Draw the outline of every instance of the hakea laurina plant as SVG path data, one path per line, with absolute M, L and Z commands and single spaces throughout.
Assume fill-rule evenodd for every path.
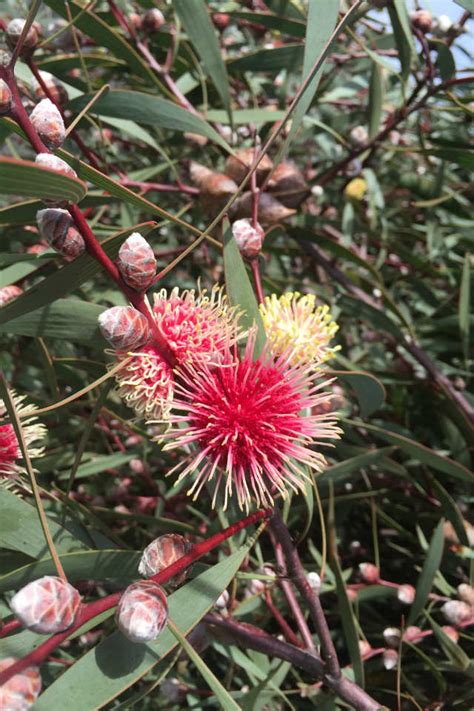
M 22 454 L 13 425 L 9 423 L 0 425 L 0 477 L 15 478 L 25 472 Z M 44 450 L 39 444 L 46 434 L 46 427 L 38 421 L 34 414 L 36 407 L 24 404 L 25 396 L 19 396 L 13 391 L 12 396 L 17 412 L 22 417 L 22 426 L 25 443 L 28 449 L 29 456 L 33 459 L 42 456 Z M 0 421 L 6 414 L 6 409 L 2 400 L 0 400 Z

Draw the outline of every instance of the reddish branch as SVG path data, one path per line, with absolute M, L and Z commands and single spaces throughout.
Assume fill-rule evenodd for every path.
M 5 683 L 14 675 L 22 671 L 29 666 L 33 665 L 40 666 L 60 644 L 89 621 L 116 606 L 122 593 L 118 592 L 96 601 L 81 605 L 78 612 L 74 625 L 67 630 L 52 636 L 30 653 L 13 664 L 0 674 L 0 686 Z M 247 527 L 267 519 L 272 515 L 272 511 L 268 509 L 257 511 L 207 539 L 193 546 L 189 552 L 174 563 L 161 571 L 150 579 L 159 584 L 163 584 L 190 566 L 196 561 L 212 550 L 219 546 L 226 540 Z

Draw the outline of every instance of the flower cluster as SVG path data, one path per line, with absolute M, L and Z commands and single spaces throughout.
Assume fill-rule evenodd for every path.
M 260 307 L 268 342 L 258 358 L 254 355 L 256 332 L 251 330 L 244 353 L 239 353 L 239 315 L 227 302 L 220 288 L 216 287 L 209 294 L 174 290 L 169 294 L 163 290 L 156 295 L 151 313 L 154 323 L 174 353 L 175 367 L 165 360 L 152 337 L 136 350 L 116 348 L 113 352 L 116 360 L 124 364 L 116 373 L 119 395 L 145 420 L 167 424 L 167 430 L 157 437 L 166 450 L 185 448 L 186 454 L 168 474 L 178 474 L 178 481 L 193 477 L 188 492 L 195 500 L 209 483 L 213 488 L 212 505 L 219 499 L 225 508 L 234 495 L 240 508 L 248 510 L 252 500 L 263 507 L 272 504 L 276 496 L 286 497 L 289 491 L 304 491 L 312 471 L 321 472 L 326 462 L 318 447 L 340 436 L 331 402 L 333 396 L 329 381 L 323 377 L 322 366 L 335 352 L 328 344 L 338 328 L 325 305 L 317 305 L 314 295 L 302 296 L 296 292 L 268 298 Z
M 25 472 L 24 471 L 21 452 L 15 432 L 12 424 L 8 423 L 0 426 L 0 477 L 15 477 Z M 34 415 L 35 409 L 33 405 L 24 405 L 25 396 L 19 396 L 13 391 L 12 396 L 17 412 L 22 418 L 22 425 L 25 442 L 28 449 L 29 456 L 33 459 L 43 455 L 43 448 L 35 446 L 30 446 L 45 437 L 46 431 L 45 426 L 39 423 Z M 0 401 L 0 420 L 4 418 L 6 414 L 6 409 L 1 399 Z

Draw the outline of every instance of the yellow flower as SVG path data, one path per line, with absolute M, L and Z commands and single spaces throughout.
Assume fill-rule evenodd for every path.
M 312 364 L 316 367 L 332 357 L 339 347 L 329 347 L 329 343 L 339 328 L 337 324 L 333 319 L 327 305 L 316 305 L 316 298 L 313 294 L 302 295 L 298 292 L 287 292 L 278 298 L 275 294 L 265 298 L 264 303 L 260 305 L 260 309 L 270 347 L 275 356 L 292 349 L 291 362 L 295 364 L 300 363 Z
M 344 190 L 344 195 L 350 200 L 359 201 L 363 200 L 367 191 L 367 185 L 366 181 L 362 178 L 354 178 L 347 184 Z

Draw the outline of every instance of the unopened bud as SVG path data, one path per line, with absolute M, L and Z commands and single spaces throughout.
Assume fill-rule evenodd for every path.
M 368 134 L 367 130 L 364 126 L 360 125 L 352 128 L 349 134 L 349 138 L 352 144 L 356 146 L 360 146 L 365 144 L 368 140 Z
M 387 627 L 389 628 L 384 629 L 383 634 L 384 639 L 388 647 L 395 649 L 399 647 L 401 637 L 401 633 L 400 629 L 392 627 Z
M 157 263 L 153 250 L 147 241 L 137 232 L 130 235 L 122 245 L 118 253 L 117 265 L 123 279 L 129 286 L 137 291 L 142 292 L 146 290 L 153 282 L 156 272 Z
M 257 257 L 261 251 L 264 235 L 264 231 L 258 221 L 254 227 L 249 219 L 245 218 L 235 221 L 232 225 L 232 232 L 238 247 L 243 256 L 250 259 Z
M 55 77 L 51 73 L 44 71 L 39 72 L 42 81 L 42 85 L 35 77 L 32 82 L 32 88 L 35 95 L 38 99 L 42 99 L 45 97 L 51 98 L 54 103 L 61 105 L 66 104 L 68 100 L 68 94 L 63 84 Z M 46 88 L 48 93 L 46 94 L 43 88 L 43 83 Z
M 236 151 L 234 155 L 230 155 L 227 159 L 225 165 L 224 172 L 237 183 L 240 183 L 246 176 L 255 160 L 257 153 L 254 148 L 246 148 Z M 256 174 L 257 184 L 260 185 L 269 174 L 273 166 L 271 159 L 265 154 L 257 167 Z
M 13 676 L 6 682 L 0 686 L 0 708 L 3 711 L 27 711 L 36 701 L 40 693 L 42 684 L 39 669 L 35 666 L 29 666 Z M 19 660 L 14 657 L 7 657 L 0 660 L 0 673 L 4 672 L 11 666 Z
M 168 619 L 168 608 L 166 594 L 160 586 L 152 581 L 144 580 L 130 585 L 123 593 L 118 604 L 115 619 L 120 630 L 131 642 L 143 643 L 155 640 L 163 629 Z
M 56 171 L 73 178 L 77 177 L 75 171 L 62 159 L 50 153 L 39 153 L 35 159 L 35 163 L 40 166 Z M 67 205 L 68 201 L 63 199 L 57 200 L 49 198 L 42 201 L 50 207 L 63 207 Z
M 7 84 L 3 79 L 0 79 L 0 115 L 8 114 L 12 106 L 12 95 L 10 89 Z
M 188 553 L 190 547 L 189 543 L 181 534 L 171 533 L 160 536 L 150 543 L 145 549 L 139 564 L 138 573 L 144 577 L 152 577 L 162 570 L 168 567 Z M 181 584 L 185 579 L 188 571 L 184 570 L 167 582 L 175 586 Z
M 15 285 L 8 285 L 0 289 L 0 307 L 4 306 L 8 303 L 14 300 L 23 293 L 23 289 Z
M 317 184 L 311 187 L 311 194 L 317 199 L 323 196 L 324 194 L 324 188 L 320 185 Z
M 370 652 L 372 648 L 370 644 L 370 643 L 365 640 L 359 640 L 358 644 L 361 657 L 365 656 Z
M 74 225 L 72 219 L 67 210 L 55 208 L 50 208 L 38 211 L 36 217 L 39 230 L 42 237 L 47 240 L 50 245 L 64 256 L 67 261 L 72 261 L 85 252 L 85 243 L 83 238 Z
M 436 28 L 441 34 L 447 33 L 451 30 L 453 26 L 453 21 L 445 14 L 441 14 L 437 19 Z
M 210 140 L 205 136 L 199 134 L 191 132 L 184 132 L 184 138 L 188 141 L 202 147 L 206 146 Z
M 291 208 L 295 208 L 299 206 L 304 199 L 309 195 L 310 191 L 303 174 L 293 161 L 283 161 L 278 164 L 273 173 L 269 184 L 269 188 L 272 192 L 284 206 Z
M 410 13 L 410 18 L 413 26 L 421 31 L 421 32 L 426 33 L 430 32 L 432 28 L 432 16 L 430 12 L 426 10 L 418 10 Z
M 35 107 L 30 116 L 30 120 L 42 141 L 51 151 L 60 147 L 65 139 L 65 126 L 61 114 L 56 106 L 51 100 L 46 98 L 41 100 Z
M 166 21 L 162 12 L 156 8 L 153 8 L 144 13 L 141 19 L 141 28 L 145 33 L 150 34 L 154 33 L 159 31 Z
M 418 626 L 408 626 L 404 631 L 403 636 L 403 640 L 408 642 L 412 642 L 416 641 L 419 637 L 421 630 Z
M 354 178 L 347 184 L 344 190 L 344 194 L 349 200 L 360 201 L 364 199 L 367 189 L 366 181 L 362 178 Z
M 317 572 L 311 571 L 306 576 L 307 581 L 315 594 L 319 593 L 321 586 L 321 578 Z
M 474 608 L 474 587 L 466 583 L 462 583 L 457 587 L 458 595 L 459 599 L 466 603 Z
M 454 627 L 450 626 L 442 626 L 442 631 L 455 643 L 457 643 L 459 639 L 459 633 Z
M 45 576 L 28 584 L 16 593 L 10 602 L 10 608 L 24 626 L 33 631 L 42 634 L 53 634 L 66 630 L 73 624 L 81 599 L 78 591 L 66 581 L 56 576 Z
M 453 625 L 458 626 L 473 617 L 472 607 L 465 602 L 457 600 L 451 600 L 444 604 L 441 609 L 447 621 Z
M 365 582 L 372 584 L 377 583 L 380 578 L 380 572 L 377 566 L 371 563 L 365 562 L 359 564 L 359 569 L 361 576 Z
M 269 225 L 286 220 L 297 212 L 295 210 L 287 207 L 270 194 L 264 193 L 260 195 L 258 206 L 258 220 L 263 225 Z M 254 197 L 251 192 L 245 192 L 235 202 L 231 209 L 232 218 L 248 218 L 252 217 L 253 211 Z
M 227 28 L 230 23 L 230 15 L 226 13 L 213 13 L 212 18 L 213 24 L 221 31 Z
M 138 32 L 141 28 L 141 16 L 137 13 L 133 12 L 128 14 L 127 18 L 130 25 Z
M 229 592 L 225 589 L 217 599 L 215 603 L 215 607 L 221 611 L 227 609 L 228 604 L 230 599 Z
M 7 68 L 10 64 L 12 60 L 12 55 L 8 50 L 4 49 L 0 49 L 0 68 Z
M 383 654 L 383 664 L 386 670 L 392 670 L 396 668 L 398 664 L 398 652 L 393 649 L 386 649 Z
M 270 582 L 257 578 L 256 578 L 249 581 L 248 588 L 250 594 L 255 595 L 261 594 L 269 586 Z M 269 566 L 264 566 L 257 569 L 257 573 L 264 575 L 270 578 L 275 578 L 275 573 L 273 569 Z
M 8 23 L 6 31 L 6 37 L 8 45 L 12 50 L 16 47 L 25 26 L 25 20 L 19 18 L 15 18 Z M 36 47 L 39 39 L 37 28 L 33 23 L 28 30 L 23 42 L 22 48 L 19 55 L 23 57 L 31 54 Z
M 145 344 L 149 339 L 151 334 L 149 324 L 147 318 L 140 312 L 132 307 L 115 306 L 103 312 L 99 317 L 99 326 L 103 335 L 116 350 L 123 351 L 133 350 Z
M 416 593 L 415 588 L 411 585 L 407 584 L 403 584 L 398 587 L 397 594 L 398 600 L 404 604 L 411 605 L 414 601 Z

